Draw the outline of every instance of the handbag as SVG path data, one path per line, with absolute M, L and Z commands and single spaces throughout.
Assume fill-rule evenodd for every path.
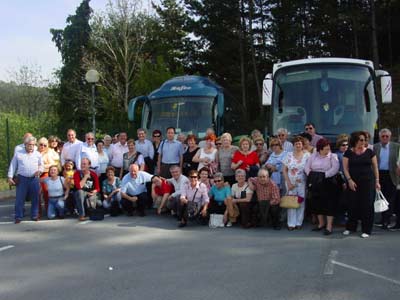
M 376 193 L 374 205 L 374 209 L 375 213 L 378 213 L 386 211 L 389 209 L 389 204 L 388 202 L 381 191 L 380 190 L 376 190 Z
M 287 196 L 283 196 L 280 201 L 280 207 L 285 208 L 291 208 L 296 209 L 300 207 L 300 204 L 298 200 L 298 196 L 293 196 L 285 195 Z
M 212 214 L 210 215 L 209 226 L 211 228 L 215 228 L 224 227 L 223 216 L 222 214 Z
M 101 208 L 91 208 L 88 210 L 89 218 L 90 220 L 95 221 L 99 221 L 104 220 L 104 210 Z

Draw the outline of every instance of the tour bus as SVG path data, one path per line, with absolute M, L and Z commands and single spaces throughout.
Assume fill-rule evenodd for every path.
M 130 121 L 141 121 L 138 125 L 150 132 L 156 129 L 164 130 L 168 127 L 176 127 L 176 133 L 195 134 L 200 138 L 204 138 L 207 128 L 212 127 L 219 136 L 224 130 L 224 119 L 225 101 L 223 88 L 207 78 L 198 76 L 179 76 L 171 79 L 162 84 L 160 88 L 152 92 L 147 96 L 142 96 L 132 99 L 129 104 L 128 117 Z
M 366 60 L 342 58 L 310 58 L 279 63 L 274 64 L 272 74 L 267 74 L 263 82 L 263 105 L 271 106 L 268 130 L 268 134 L 275 134 L 278 128 L 285 128 L 293 135 L 304 131 L 304 124 L 308 122 L 314 123 L 318 133 L 333 141 L 338 134 L 344 133 L 348 134 L 357 130 L 367 130 L 373 138 L 378 125 L 379 108 L 382 103 L 392 103 L 392 91 L 391 78 L 387 72 L 382 70 L 375 70 L 372 62 Z M 381 104 L 378 100 L 376 89 L 378 79 L 380 79 L 381 93 Z

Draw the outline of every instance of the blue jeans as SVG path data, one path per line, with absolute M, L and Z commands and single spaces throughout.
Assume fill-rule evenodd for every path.
M 25 200 L 28 196 L 31 200 L 31 218 L 33 219 L 38 217 L 39 209 L 39 198 L 40 186 L 38 177 L 25 177 L 21 175 L 18 175 L 18 184 L 16 190 L 15 214 L 15 220 L 21 220 L 24 216 L 24 208 Z
M 50 197 L 49 196 L 48 209 L 47 215 L 49 219 L 51 219 L 55 218 L 57 214 L 61 217 L 64 217 L 64 208 L 65 206 L 63 196 L 62 197 L 58 197 L 54 198 Z

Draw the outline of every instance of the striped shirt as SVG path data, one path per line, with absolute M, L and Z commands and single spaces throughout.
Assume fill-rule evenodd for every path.
M 273 205 L 278 204 L 280 200 L 280 195 L 278 186 L 270 179 L 267 180 L 269 181 L 265 184 L 260 183 L 258 177 L 254 177 L 249 179 L 249 180 L 253 185 L 256 192 L 258 202 L 259 201 L 269 201 Z
M 42 160 L 42 155 L 38 151 L 28 152 L 24 149 L 16 152 L 10 164 L 8 172 L 8 178 L 12 178 L 17 170 L 17 174 L 25 177 L 34 177 L 37 171 L 43 172 L 44 166 Z

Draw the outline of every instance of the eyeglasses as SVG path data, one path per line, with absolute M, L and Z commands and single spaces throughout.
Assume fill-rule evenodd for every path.
M 153 135 L 153 137 L 157 138 L 161 136 L 159 135 Z
M 349 145 L 346 143 L 343 144 L 341 144 L 342 147 L 347 146 Z
M 94 138 L 87 138 L 87 140 L 94 140 Z
M 311 130 L 314 128 L 312 127 L 305 127 L 305 129 L 306 131 Z
M 190 176 L 190 178 L 194 178 L 195 179 L 199 177 L 195 176 Z
M 221 143 L 216 143 L 216 146 L 221 146 L 223 144 Z
M 285 134 L 278 134 L 278 136 L 285 136 Z
M 262 143 L 255 143 L 256 146 L 262 146 L 264 144 Z
M 278 146 L 280 145 L 278 144 L 271 144 L 271 147 Z
M 390 136 L 388 135 L 381 135 L 382 138 L 388 138 Z
M 216 183 L 222 182 L 222 180 L 214 180 L 215 184 Z
M 39 146 L 47 147 L 49 145 L 45 144 L 39 144 Z

